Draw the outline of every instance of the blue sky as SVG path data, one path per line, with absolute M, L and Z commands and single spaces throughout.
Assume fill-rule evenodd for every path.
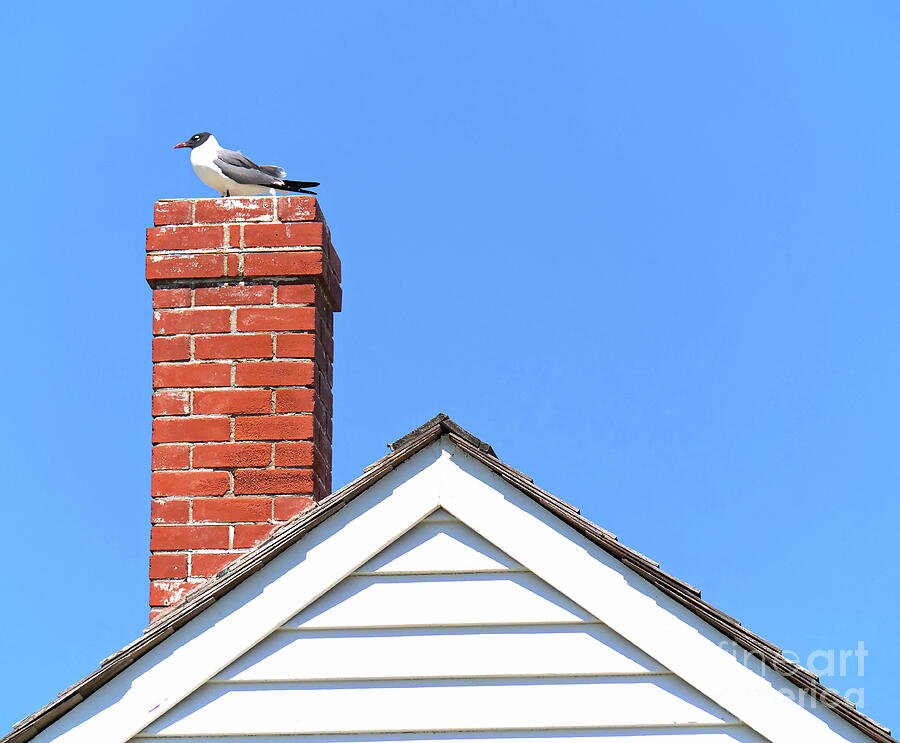
M 0 121 L 3 156 L 4 328 L 0 374 L 6 425 L 2 426 L 3 590 L 0 643 L 9 681 L 0 706 L 0 729 L 29 714 L 140 633 L 146 621 L 150 434 L 150 296 L 143 275 L 143 235 L 157 198 L 212 195 L 171 145 L 202 129 L 259 161 L 283 163 L 294 178 L 321 180 L 321 201 L 343 260 L 345 304 L 336 329 L 335 485 L 351 480 L 393 440 L 441 410 L 489 442 L 505 460 L 704 592 L 705 598 L 805 661 L 816 650 L 868 649 L 863 673 L 823 679 L 842 693 L 862 686 L 864 713 L 899 728 L 897 521 L 900 517 L 898 258 L 900 7 L 895 2 L 537 2 L 127 3 L 10 2 L 0 5 L 7 111 Z

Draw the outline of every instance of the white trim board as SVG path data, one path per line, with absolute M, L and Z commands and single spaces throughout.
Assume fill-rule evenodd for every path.
M 764 739 L 743 725 L 721 726 L 711 727 L 695 726 L 688 729 L 671 727 L 640 727 L 619 729 L 548 731 L 490 731 L 442 733 L 429 732 L 425 735 L 413 733 L 341 735 L 262 735 L 249 737 L 242 735 L 185 737 L 169 738 L 174 743 L 433 743 L 440 740 L 449 743 L 767 743 Z M 161 741 L 166 739 L 139 736 L 136 741 L 156 740 Z

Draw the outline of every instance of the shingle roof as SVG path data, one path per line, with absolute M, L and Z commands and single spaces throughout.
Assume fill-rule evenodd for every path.
M 657 563 L 619 542 L 615 535 L 582 517 L 577 508 L 538 488 L 529 477 L 507 465 L 498 458 L 491 446 L 475 437 L 445 415 L 441 414 L 389 445 L 391 453 L 365 468 L 362 476 L 324 499 L 315 507 L 287 523 L 264 542 L 242 556 L 213 578 L 187 595 L 184 601 L 148 626 L 140 637 L 102 662 L 97 670 L 62 692 L 48 705 L 16 724 L 0 743 L 21 743 L 31 739 L 226 593 L 266 564 L 401 463 L 445 434 L 457 446 L 633 570 L 664 593 L 681 604 L 849 723 L 879 743 L 898 743 L 886 728 L 858 711 L 852 703 L 824 686 L 813 673 L 781 656 L 781 649 L 742 627 L 739 621 L 702 600 L 698 589 L 664 572 Z

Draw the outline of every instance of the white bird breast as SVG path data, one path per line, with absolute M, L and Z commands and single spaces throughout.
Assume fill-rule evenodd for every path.
M 225 176 L 214 162 L 220 147 L 214 137 L 210 136 L 203 144 L 192 149 L 190 157 L 192 166 L 197 176 L 207 185 L 221 194 L 228 192 L 233 196 L 265 193 L 271 190 L 266 187 L 254 184 L 240 184 Z

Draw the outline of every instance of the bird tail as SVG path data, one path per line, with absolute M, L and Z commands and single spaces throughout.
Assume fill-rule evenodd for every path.
M 280 185 L 276 185 L 276 188 L 292 192 L 315 195 L 316 192 L 307 189 L 313 187 L 320 186 L 319 182 L 296 181 L 281 179 Z

